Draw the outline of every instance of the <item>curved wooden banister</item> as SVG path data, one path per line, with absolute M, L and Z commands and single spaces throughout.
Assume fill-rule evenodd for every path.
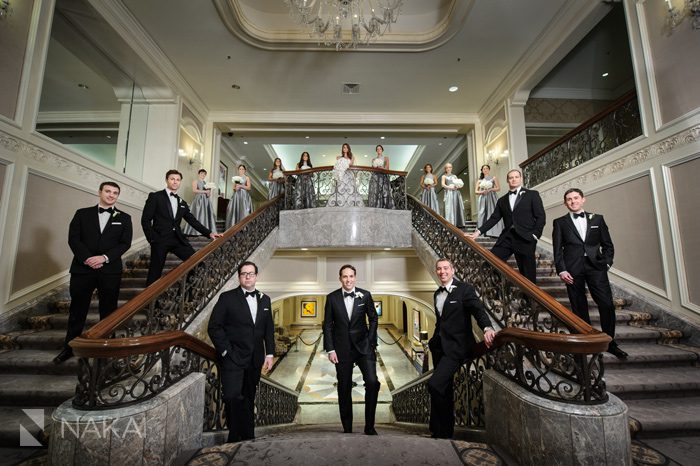
M 524 168 L 528 165 L 546 154 L 556 147 L 561 145 L 583 131 L 604 118 L 611 113 L 615 111 L 632 100 L 636 98 L 636 89 L 633 89 L 625 94 L 601 111 L 558 139 L 519 164 L 520 169 Z
M 82 334 L 83 338 L 94 339 L 105 338 L 122 325 L 130 320 L 134 314 L 156 298 L 211 254 L 224 242 L 235 235 L 246 226 L 246 224 L 260 215 L 269 207 L 278 201 L 283 196 L 281 195 L 266 202 L 243 220 L 225 231 L 222 237 L 214 240 L 177 266 L 171 271 L 160 278 L 140 293 Z
M 381 173 L 390 175 L 407 176 L 408 172 L 392 170 L 387 170 L 383 168 L 379 168 L 367 166 L 350 166 L 347 170 L 356 171 L 364 171 Z M 334 167 L 332 166 L 321 166 L 312 168 L 300 170 L 286 170 L 282 173 L 287 176 L 292 175 L 299 175 L 313 173 L 332 171 Z

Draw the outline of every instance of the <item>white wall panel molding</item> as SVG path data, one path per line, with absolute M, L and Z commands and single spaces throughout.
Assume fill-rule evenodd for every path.
M 378 124 L 395 125 L 403 125 L 412 124 L 421 126 L 430 125 L 453 125 L 474 124 L 479 121 L 478 115 L 473 113 L 375 113 L 349 112 L 246 112 L 224 111 L 211 111 L 209 115 L 209 122 L 233 122 L 241 124 L 250 123 L 263 123 L 272 124 L 291 123 L 303 125 L 312 124 L 326 125 L 331 124 L 359 124 L 374 125 Z M 457 132 L 458 128 L 446 127 L 448 128 L 426 128 L 421 130 L 427 132 L 435 131 L 440 133 L 452 131 Z M 415 128 L 401 128 L 397 127 L 391 131 L 415 132 Z M 304 125 L 304 130 L 322 131 L 322 128 L 314 129 Z M 362 132 L 372 132 L 373 128 L 363 128 Z M 337 132 L 339 128 L 330 128 L 326 130 Z M 388 130 L 384 128 L 376 128 L 376 132 Z M 246 132 L 256 129 L 246 127 Z M 260 128 L 261 131 L 265 130 L 269 131 L 269 128 Z M 287 128 L 291 131 L 298 131 L 293 128 Z

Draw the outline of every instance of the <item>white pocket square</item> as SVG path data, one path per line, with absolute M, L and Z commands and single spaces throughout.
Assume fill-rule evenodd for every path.
M 455 303 L 457 303 L 457 301 L 449 301 L 450 304 Z
M 269 308 L 263 308 L 264 311 L 269 311 Z
M 120 222 L 112 222 L 111 225 L 122 225 L 122 223 Z
M 366 306 L 365 305 L 365 303 L 361 303 L 363 304 L 359 304 L 358 307 Z
M 591 229 L 599 228 L 599 226 L 591 226 Z

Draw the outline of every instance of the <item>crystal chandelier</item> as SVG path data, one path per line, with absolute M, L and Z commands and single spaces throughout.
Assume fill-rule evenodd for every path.
M 687 16 L 691 18 L 691 27 L 696 30 L 700 29 L 700 0 L 685 0 L 681 9 L 675 7 L 671 0 L 666 0 L 668 13 L 666 21 L 668 26 L 671 30 L 677 28 L 684 19 Z
M 348 48 L 355 48 L 359 45 L 365 45 L 374 39 L 383 35 L 389 30 L 392 23 L 396 23 L 403 0 L 283 0 L 289 7 L 291 16 L 300 24 L 307 25 L 310 29 L 310 35 L 326 46 L 335 46 L 336 50 Z

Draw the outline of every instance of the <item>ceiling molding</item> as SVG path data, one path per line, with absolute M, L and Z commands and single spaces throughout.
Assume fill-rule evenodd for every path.
M 308 30 L 303 26 L 282 30 L 278 27 L 266 28 L 260 25 L 264 23 L 263 17 L 249 18 L 239 0 L 212 0 L 223 23 L 232 34 L 249 45 L 265 50 L 278 51 L 325 51 L 336 52 L 335 47 L 319 44 L 317 39 L 311 36 Z M 351 52 L 425 52 L 439 47 L 447 42 L 458 32 L 473 7 L 475 0 L 451 0 L 446 14 L 431 28 L 423 32 L 395 32 L 389 31 L 383 36 L 357 49 L 342 49 Z
M 211 111 L 208 116 L 208 122 L 213 123 L 233 122 L 242 123 L 257 123 L 280 124 L 290 123 L 297 124 L 360 124 L 373 125 L 377 124 L 404 125 L 408 124 L 421 126 L 446 124 L 451 125 L 472 125 L 479 122 L 478 114 L 472 113 L 446 113 L 442 114 L 406 113 L 345 113 L 341 114 L 337 112 L 246 112 L 224 111 Z M 372 130 L 369 128 L 364 131 Z
M 562 88 L 540 88 L 535 90 L 531 93 L 530 97 L 535 98 L 563 99 L 584 100 L 613 100 L 621 94 L 614 91 L 599 89 Z
M 117 111 L 43 111 L 38 113 L 37 119 L 37 123 L 42 123 L 44 124 L 51 123 L 119 123 L 121 116 L 121 112 Z
M 208 107 L 166 55 L 121 0 L 88 0 L 91 5 L 129 46 L 151 69 L 159 78 L 187 101 L 189 108 L 204 120 L 209 111 Z

